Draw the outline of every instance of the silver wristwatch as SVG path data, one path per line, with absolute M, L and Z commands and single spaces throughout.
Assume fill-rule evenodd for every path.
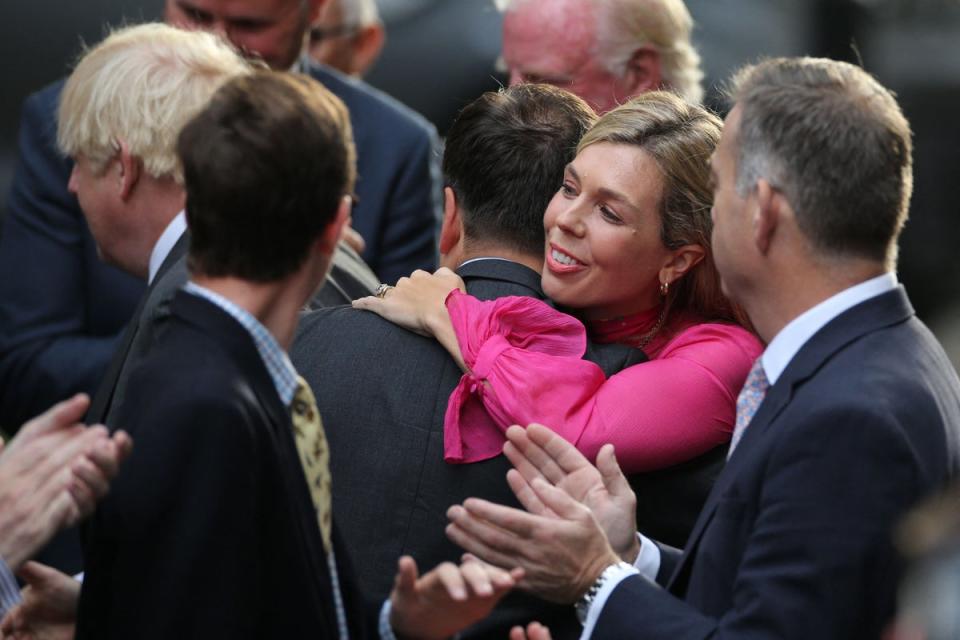
M 585 624 L 588 612 L 594 600 L 602 587 L 618 569 L 629 569 L 633 566 L 623 561 L 621 561 L 606 567 L 597 579 L 574 605 L 575 609 L 576 615 L 581 625 Z

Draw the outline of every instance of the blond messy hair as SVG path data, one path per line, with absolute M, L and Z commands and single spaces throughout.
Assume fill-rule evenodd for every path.
M 83 52 L 61 95 L 58 116 L 58 145 L 63 153 L 71 157 L 84 156 L 95 173 L 101 173 L 116 154 L 119 140 L 125 141 L 131 154 L 139 158 L 148 174 L 156 178 L 171 178 L 179 184 L 183 183 L 182 169 L 176 153 L 176 141 L 184 125 L 207 105 L 214 92 L 230 78 L 250 73 L 252 68 L 229 44 L 213 34 L 183 30 L 159 23 L 149 23 L 117 29 L 93 48 Z

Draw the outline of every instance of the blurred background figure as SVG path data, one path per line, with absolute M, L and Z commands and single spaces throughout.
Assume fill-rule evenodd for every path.
M 312 26 L 309 32 L 309 54 L 315 61 L 333 67 L 346 74 L 363 77 L 379 56 L 385 42 L 385 30 L 380 18 L 375 0 L 329 0 L 321 10 L 319 18 Z
M 641 93 L 664 88 L 671 89 L 696 105 L 702 100 L 700 59 L 690 40 L 693 22 L 683 0 L 497 0 L 498 7 L 503 11 L 503 62 L 509 75 L 510 84 L 525 82 L 544 82 L 568 90 L 584 99 L 601 115 Z
M 960 483 L 948 491 L 918 508 L 906 518 L 898 533 L 899 548 L 911 563 L 900 589 L 898 618 L 890 637 L 894 640 L 953 640 L 960 637 Z

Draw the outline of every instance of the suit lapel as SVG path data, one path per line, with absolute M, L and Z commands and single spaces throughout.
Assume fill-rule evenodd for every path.
M 181 258 L 185 255 L 189 244 L 189 234 L 185 231 L 174 245 L 162 263 L 152 282 L 142 296 L 122 335 L 119 345 L 113 354 L 105 374 L 96 392 L 86 415 L 85 420 L 88 424 L 101 423 L 105 420 L 108 414 L 122 369 L 138 331 L 140 322 L 145 306 L 157 284 L 165 273 Z
M 668 589 L 680 595 L 686 588 L 692 569 L 692 559 L 720 501 L 747 462 L 763 450 L 759 445 L 765 435 L 792 398 L 796 389 L 815 374 L 836 353 L 846 346 L 867 334 L 907 319 L 915 313 L 901 285 L 896 289 L 865 301 L 849 309 L 829 322 L 803 345 L 768 392 L 711 491 L 685 546 L 683 556 L 668 583 Z
M 175 264 L 186 256 L 189 248 L 190 239 L 190 235 L 189 231 L 185 231 L 173 246 L 168 254 L 161 264 L 151 284 L 151 288 L 156 285 L 171 268 Z

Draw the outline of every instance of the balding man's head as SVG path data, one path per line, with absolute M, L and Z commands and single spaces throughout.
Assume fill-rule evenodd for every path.
M 662 88 L 672 89 L 690 102 L 698 104 L 702 99 L 700 59 L 690 42 L 692 20 L 682 0 L 499 0 L 498 4 L 504 12 L 503 57 L 509 71 L 511 84 L 522 82 L 544 82 L 567 89 L 583 98 L 601 113 L 605 112 L 641 93 Z

